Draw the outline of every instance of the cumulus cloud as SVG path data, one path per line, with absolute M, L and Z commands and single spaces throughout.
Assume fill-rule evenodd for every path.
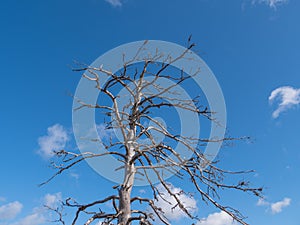
M 265 200 L 266 199 L 260 198 L 257 203 L 258 206 L 263 206 L 270 205 L 270 203 Z
M 289 206 L 291 202 L 291 199 L 289 198 L 285 198 L 281 201 L 279 201 L 271 204 L 271 210 L 273 214 L 276 214 L 281 212 L 283 208 Z
M 58 203 L 62 200 L 62 195 L 59 191 L 59 193 L 51 194 L 46 194 L 44 197 L 44 205 L 48 206 L 52 208 L 53 208 L 57 207 Z
M 47 129 L 47 135 L 43 136 L 38 139 L 38 143 L 40 148 L 37 152 L 42 156 L 46 158 L 50 158 L 54 153 L 54 151 L 58 151 L 63 149 L 66 145 L 67 141 L 69 140 L 69 136 L 67 131 L 66 130 L 63 126 L 59 124 L 55 124 Z
M 274 9 L 276 9 L 278 5 L 280 5 L 288 2 L 288 0 L 253 0 L 252 3 L 263 3 Z
M 203 218 L 202 220 L 197 223 L 197 225 L 237 225 L 237 224 L 228 214 L 223 211 L 219 212 L 218 212 L 211 214 L 209 214 L 207 218 Z
M 115 7 L 119 7 L 123 5 L 122 4 L 121 0 L 104 0 L 109 3 L 113 6 Z
M 23 206 L 20 202 L 16 201 L 14 202 L 13 202 L 0 206 L 0 220 L 7 220 L 14 219 L 21 211 L 23 207 Z
M 35 213 L 34 213 L 23 218 L 19 221 L 12 224 L 10 225 L 41 225 L 45 223 L 46 221 L 46 217 L 45 219 L 44 215 L 41 214 L 37 212 Z
M 61 193 L 57 193 L 53 194 L 46 194 L 41 200 L 41 202 L 43 206 L 39 206 L 32 209 L 32 212 L 28 215 L 15 222 L 9 224 L 12 225 L 42 225 L 46 222 L 48 221 L 52 221 L 53 219 L 51 218 L 52 214 L 48 212 L 44 205 L 48 206 L 52 208 L 56 208 L 57 207 L 59 202 L 61 201 L 62 197 Z
M 163 197 L 158 196 L 158 201 L 155 201 L 155 205 L 163 209 L 165 213 L 164 215 L 169 219 L 172 220 L 179 220 L 187 216 L 186 215 L 179 207 L 174 207 L 176 208 L 172 209 L 176 204 L 176 200 L 165 190 L 164 189 L 162 185 L 161 184 L 157 186 L 157 187 L 159 191 Z M 189 196 L 183 192 L 180 188 L 177 188 L 170 184 L 169 187 L 172 192 L 177 194 L 178 197 L 186 208 L 192 213 L 196 211 L 197 211 L 196 201 L 193 197 Z M 168 202 L 164 201 L 167 200 Z M 162 199 L 164 198 L 165 200 Z
M 272 117 L 275 118 L 279 117 L 280 114 L 288 109 L 292 107 L 300 104 L 300 89 L 296 89 L 292 87 L 288 86 L 282 86 L 284 87 L 280 87 L 272 91 L 270 96 L 269 97 L 269 102 L 272 103 L 276 100 L 278 100 L 278 104 L 279 102 L 277 109 L 273 112 Z
M 291 199 L 289 198 L 285 198 L 281 201 L 280 201 L 273 203 L 269 202 L 264 199 L 259 199 L 257 203 L 258 206 L 268 206 L 268 207 L 271 211 L 272 214 L 276 214 L 281 212 L 283 208 L 284 208 L 290 205 L 291 201 Z

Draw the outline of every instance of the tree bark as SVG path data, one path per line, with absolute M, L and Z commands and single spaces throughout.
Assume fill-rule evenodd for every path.
M 134 148 L 135 129 L 131 129 L 128 135 L 127 144 L 127 158 L 125 166 L 125 171 L 123 184 L 121 186 L 119 190 L 119 211 L 121 212 L 118 218 L 118 225 L 130 225 L 129 218 L 130 220 L 131 214 L 131 193 L 134 182 L 135 172 L 135 167 L 133 163 L 131 165 L 131 160 L 135 153 Z
M 131 216 L 131 196 L 132 186 L 126 186 L 128 185 L 123 186 L 123 184 L 119 190 L 119 198 L 120 196 L 119 203 L 119 209 L 121 213 L 118 218 L 118 225 L 129 225 L 128 221 Z

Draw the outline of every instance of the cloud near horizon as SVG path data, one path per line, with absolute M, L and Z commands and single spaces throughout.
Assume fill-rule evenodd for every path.
M 3 220 L 7 220 L 14 219 L 21 211 L 23 207 L 23 206 L 19 201 L 16 201 L 0 206 L 0 221 Z
M 34 213 L 29 215 L 23 218 L 17 222 L 10 224 L 11 225 L 41 225 L 45 223 L 46 221 L 45 217 L 41 214 L 37 212 Z
M 269 97 L 269 102 L 272 104 L 276 99 L 278 103 L 278 106 L 276 110 L 272 113 L 272 117 L 274 118 L 278 118 L 281 113 L 288 110 L 289 109 L 300 104 L 300 89 L 297 89 L 290 86 L 282 86 L 272 91 L 270 96 Z
M 42 225 L 46 223 L 47 222 L 52 221 L 52 216 L 47 210 L 44 206 L 45 205 L 49 206 L 50 207 L 55 208 L 57 207 L 59 202 L 61 201 L 62 197 L 61 193 L 59 192 L 60 193 L 50 194 L 46 194 L 41 200 L 41 206 L 36 207 L 32 209 L 32 212 L 28 215 L 20 219 L 15 221 L 10 221 L 14 219 L 15 219 L 17 215 L 22 211 L 23 206 L 20 202 L 16 201 L 2 206 L 0 206 L 0 225 L 3 221 L 4 223 L 3 224 L 7 225 L 7 224 L 12 225 Z

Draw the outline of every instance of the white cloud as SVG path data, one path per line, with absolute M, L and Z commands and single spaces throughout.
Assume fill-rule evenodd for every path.
M 146 190 L 144 189 L 142 189 L 140 190 L 139 191 L 140 194 L 145 194 L 146 192 Z
M 47 128 L 47 135 L 43 136 L 38 139 L 38 143 L 40 147 L 38 151 L 39 154 L 46 158 L 53 156 L 53 151 L 57 151 L 61 150 L 65 148 L 66 144 L 69 139 L 69 137 L 68 133 L 65 128 L 61 125 L 59 123 Z
M 16 217 L 21 211 L 23 207 L 21 203 L 17 201 L 13 202 L 0 206 L 0 225 L 41 225 L 45 224 L 45 222 L 53 220 L 52 215 L 53 217 L 52 213 L 47 210 L 48 209 L 43 206 L 45 205 L 50 206 L 48 207 L 54 208 L 58 207 L 59 202 L 63 199 L 61 193 L 56 193 L 54 194 L 46 194 L 41 200 L 42 206 L 40 206 L 33 208 L 31 213 L 28 215 L 18 220 L 8 222 L 8 220 L 12 220 L 16 218 Z M 1 223 L 1 221 L 3 222 L 5 223 Z
M 101 140 L 106 139 L 110 139 L 108 138 L 114 137 L 114 131 L 111 129 L 107 129 L 105 124 L 97 124 L 96 127 L 97 132 L 99 137 Z
M 196 224 L 198 225 L 237 225 L 237 222 L 233 221 L 232 217 L 231 217 L 226 213 L 223 211 L 215 213 L 208 215 L 208 217 L 203 219 Z
M 80 176 L 80 175 L 74 172 L 70 172 L 70 176 L 75 179 L 78 180 Z
M 270 203 L 265 200 L 266 199 L 260 198 L 257 203 L 257 206 L 263 206 L 270 205 Z
M 106 124 L 102 123 L 99 124 L 96 124 L 96 134 L 94 128 L 92 128 L 82 137 L 81 142 L 80 142 L 78 147 L 82 150 L 87 148 L 90 147 L 90 143 L 88 143 L 92 140 L 98 140 L 103 142 L 108 141 L 112 138 L 116 137 L 113 129 L 108 129 L 106 128 Z
M 119 7 L 123 5 L 122 4 L 121 0 L 104 0 L 109 3 L 113 6 L 115 7 Z
M 174 209 L 172 209 L 176 204 L 176 200 L 170 195 L 168 193 L 163 187 L 161 183 L 160 185 L 156 186 L 164 198 L 165 199 L 169 202 L 164 201 L 159 195 L 158 197 L 158 201 L 155 201 L 155 205 L 158 207 L 162 208 L 165 214 L 164 214 L 168 219 L 173 220 L 178 220 L 182 218 L 186 217 L 186 215 L 178 206 Z M 178 198 L 179 198 L 185 207 L 192 213 L 196 211 L 197 211 L 196 201 L 194 198 L 183 193 L 182 190 L 171 185 L 169 185 L 170 190 L 174 193 L 177 193 Z M 167 203 L 170 202 L 171 204 Z
M 283 208 L 289 206 L 291 202 L 291 199 L 289 198 L 285 198 L 281 201 L 279 201 L 275 203 L 271 204 L 271 210 L 273 214 L 276 214 L 281 212 Z
M 23 207 L 23 206 L 20 202 L 16 201 L 14 202 L 13 202 L 0 206 L 0 220 L 5 220 L 14 219 L 21 211 Z
M 276 9 L 278 5 L 283 4 L 288 2 L 288 0 L 253 0 L 252 3 L 254 4 L 258 2 L 259 3 L 263 3 L 274 9 Z
M 292 87 L 288 86 L 282 86 L 284 87 L 280 87 L 272 91 L 271 95 L 269 97 L 269 102 L 272 103 L 276 98 L 279 102 L 277 109 L 273 112 L 272 116 L 273 118 L 277 118 L 281 113 L 292 107 L 300 104 L 300 89 L 296 89 Z
M 59 193 L 51 194 L 46 194 L 44 198 L 44 205 L 54 208 L 57 207 L 58 203 L 62 200 L 62 196 L 60 192 Z
M 61 193 L 57 193 L 53 194 L 46 194 L 41 200 L 41 202 L 43 206 L 40 206 L 33 208 L 31 214 L 28 215 L 15 222 L 9 224 L 12 225 L 41 225 L 45 224 L 45 222 L 53 220 L 52 215 L 44 206 L 45 205 L 50 206 L 48 207 L 56 208 L 61 200 L 63 198 L 62 197 Z
M 46 218 L 41 214 L 37 212 L 38 213 L 34 213 L 25 217 L 17 222 L 16 222 L 10 225 L 42 225 L 46 222 Z
M 281 212 L 283 208 L 289 206 L 291 202 L 291 199 L 289 198 L 285 198 L 281 201 L 275 202 L 276 203 L 271 203 L 267 201 L 266 200 L 261 198 L 261 199 L 258 200 L 257 205 L 260 206 L 268 206 L 268 209 L 270 209 L 272 213 L 272 214 L 276 214 Z

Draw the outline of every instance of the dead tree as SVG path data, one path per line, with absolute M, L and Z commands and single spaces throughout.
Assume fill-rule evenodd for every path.
M 118 130 L 122 136 L 121 140 L 112 137 L 105 141 L 100 139 L 91 141 L 100 141 L 108 152 L 96 154 L 91 152 L 77 153 L 64 150 L 55 153 L 60 160 L 60 164 L 52 164 L 58 171 L 46 183 L 56 176 L 67 170 L 86 159 L 111 155 L 115 156 L 124 165 L 118 169 L 124 170 L 123 182 L 113 187 L 115 194 L 90 203 L 81 204 L 70 198 L 63 202 L 64 206 L 76 208 L 76 212 L 72 224 L 75 225 L 82 213 L 88 215 L 85 225 L 89 225 L 96 221 L 102 224 L 109 224 L 128 225 L 136 223 L 143 225 L 151 225 L 155 220 L 159 220 L 164 224 L 171 224 L 164 214 L 164 209 L 157 207 L 155 203 L 158 197 L 167 201 L 148 174 L 153 173 L 163 189 L 167 193 L 175 200 L 176 204 L 170 207 L 181 209 L 191 219 L 198 219 L 180 199 L 180 193 L 175 193 L 164 178 L 163 171 L 171 172 L 179 179 L 188 180 L 192 185 L 202 200 L 225 212 L 240 224 L 247 225 L 239 211 L 219 203 L 218 189 L 233 189 L 254 194 L 256 196 L 260 196 L 262 189 L 250 187 L 248 182 L 242 181 L 232 184 L 226 184 L 223 178 L 227 176 L 232 176 L 253 171 L 231 172 L 218 167 L 216 162 L 208 161 L 203 153 L 206 144 L 210 142 L 219 142 L 235 140 L 229 137 L 225 138 L 204 139 L 199 137 L 190 137 L 182 136 L 152 117 L 151 111 L 166 108 L 177 107 L 183 110 L 192 112 L 214 123 L 219 122 L 214 119 L 214 114 L 219 112 L 211 112 L 208 107 L 200 105 L 199 98 L 185 99 L 180 94 L 173 91 L 174 87 L 180 85 L 198 75 L 198 71 L 189 75 L 183 70 L 170 75 L 168 69 L 177 60 L 186 57 L 187 53 L 193 48 L 194 44 L 189 43 L 185 51 L 173 58 L 163 55 L 158 50 L 156 55 L 152 55 L 142 59 L 142 64 L 136 69 L 132 63 L 135 59 L 125 60 L 121 71 L 114 73 L 104 66 L 96 67 L 82 65 L 74 71 L 83 72 L 83 77 L 94 83 L 99 92 L 111 101 L 110 105 L 93 104 L 77 99 L 81 106 L 74 110 L 85 108 L 94 108 L 102 112 L 103 117 L 107 116 L 111 118 L 106 124 L 106 130 Z M 140 175 L 147 181 L 153 192 L 153 198 L 148 198 L 137 196 L 132 196 L 132 189 L 135 183 L 135 178 Z M 121 97 L 113 93 L 120 87 L 126 89 L 130 96 L 129 101 L 120 110 L 119 103 Z M 192 157 L 186 159 L 176 152 L 173 143 L 179 143 L 192 153 Z M 95 211 L 89 209 L 108 202 L 113 206 L 112 212 Z M 142 210 L 131 207 L 136 202 L 147 205 L 152 210 Z M 159 82 L 161 78 L 171 80 L 172 84 L 168 86 L 161 86 Z M 159 141 L 153 136 L 152 131 L 162 134 L 165 138 Z M 146 143 L 138 141 L 142 136 L 150 140 Z M 139 57 L 139 53 L 147 43 L 146 41 L 134 57 Z M 102 84 L 101 77 L 107 77 L 106 83 Z M 163 63 L 157 63 L 157 59 L 164 57 Z M 149 122 L 156 125 L 149 127 Z M 199 143 L 195 147 L 194 143 Z

